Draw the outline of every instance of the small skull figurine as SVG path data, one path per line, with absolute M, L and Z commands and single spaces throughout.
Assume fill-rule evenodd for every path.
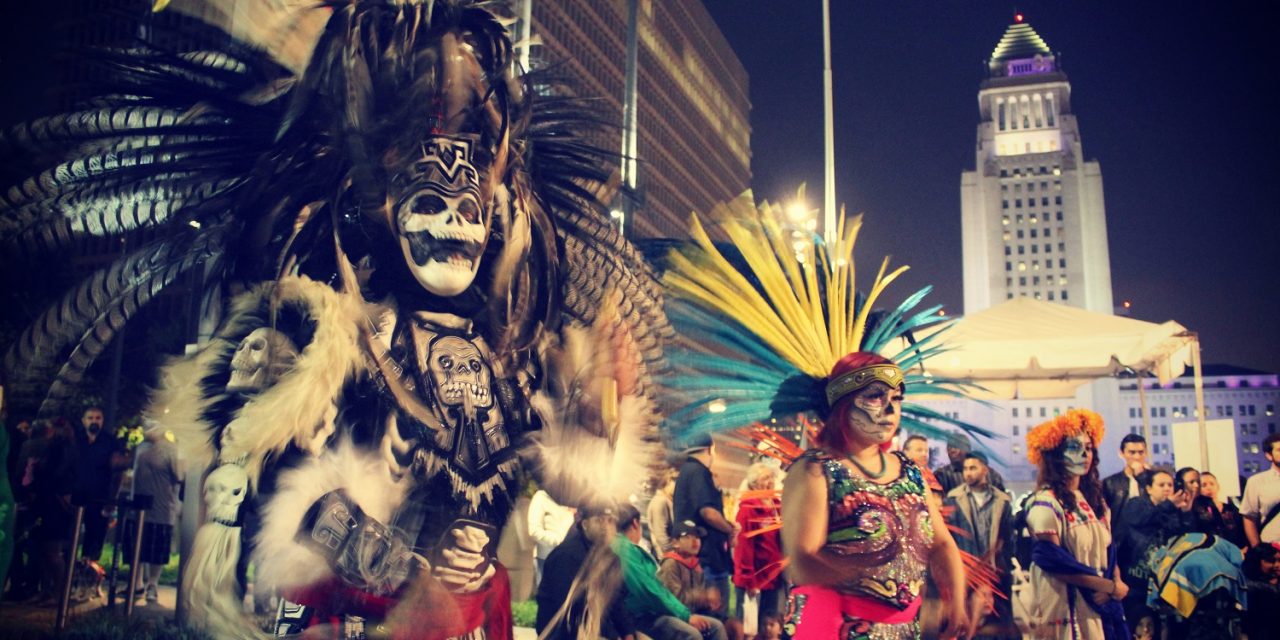
M 299 354 L 297 347 L 286 335 L 274 329 L 263 327 L 253 331 L 240 342 L 231 362 L 231 375 L 226 388 L 226 392 L 247 393 L 259 393 L 270 387 L 285 373 L 292 368 Z
M 441 336 L 432 343 L 428 363 L 431 376 L 442 404 L 448 406 L 461 406 L 469 413 L 468 417 L 474 418 L 474 409 L 493 406 L 490 370 L 478 348 L 467 340 L 454 336 Z
M 229 526 L 239 526 L 239 513 L 247 493 L 248 478 L 244 469 L 238 465 L 228 463 L 220 466 L 207 477 L 204 488 L 204 498 L 207 516 L 207 520 Z

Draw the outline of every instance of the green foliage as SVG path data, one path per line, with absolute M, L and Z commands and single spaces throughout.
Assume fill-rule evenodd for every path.
M 519 602 L 512 602 L 512 613 L 514 626 L 534 628 L 537 614 L 537 603 L 533 600 Z
M 173 553 L 162 571 L 159 583 L 163 585 L 170 585 L 177 586 L 178 580 L 179 554 Z M 103 551 L 98 561 L 101 567 L 109 572 L 114 547 L 113 543 L 109 542 L 104 545 Z M 120 573 L 118 578 L 122 583 L 128 579 L 128 565 L 122 553 L 119 569 Z

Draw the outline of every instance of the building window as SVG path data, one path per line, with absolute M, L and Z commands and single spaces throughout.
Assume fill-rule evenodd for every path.
M 1063 196 L 1059 195 L 1055 197 L 1055 204 L 1057 205 L 1061 205 L 1062 203 L 1062 197 Z
M 1011 255 L 1012 247 L 1011 247 L 1007 245 L 1004 248 L 1004 252 L 1006 256 L 1007 256 Z
M 1044 245 L 1044 251 L 1045 253 L 1049 253 L 1052 251 L 1051 244 L 1047 243 L 1045 244 Z
M 1026 262 L 1024 261 L 1019 261 L 1018 264 L 1018 269 L 1021 273 L 1026 271 Z
M 1003 200 L 1002 203 L 1002 207 L 1003 209 L 1007 209 L 1009 208 L 1009 204 L 1008 200 Z
M 1021 208 L 1022 206 L 1022 199 L 1018 198 L 1019 199 L 1015 199 L 1015 207 L 1017 208 Z
M 1018 245 L 1017 249 L 1018 251 L 1018 255 L 1024 255 L 1025 251 L 1024 252 L 1025 247 L 1022 245 Z
M 1006 280 L 1006 286 L 1007 288 L 1012 287 L 1012 277 L 1007 277 Z
M 1048 295 L 1048 300 L 1050 301 L 1054 301 L 1055 299 L 1055 292 L 1049 290 Z
M 1020 276 L 1019 279 L 1019 286 L 1026 286 L 1026 277 L 1024 276 Z
M 1048 201 L 1049 203 L 1048 197 L 1043 197 L 1042 196 L 1041 201 L 1042 206 L 1048 206 Z
M 1062 290 L 1060 294 L 1062 300 L 1064 301 L 1068 299 L 1068 294 L 1066 290 Z
M 1011 271 L 1012 269 L 1012 263 L 1007 261 L 1005 264 L 1006 271 Z
M 1020 229 L 1016 232 L 1016 235 L 1018 239 L 1022 239 L 1024 236 L 1024 231 Z
M 1010 224 L 1010 220 L 1008 216 L 1002 216 L 1002 224 L 1006 226 Z
M 1060 257 L 1059 262 L 1059 268 L 1065 268 L 1065 259 Z M 1062 250 L 1062 246 L 1060 244 L 1059 246 L 1059 250 Z
M 1034 254 L 1038 253 L 1038 245 L 1031 245 L 1031 252 Z
M 1033 279 L 1033 286 L 1039 286 L 1040 282 L 1040 277 L 1038 276 L 1034 276 Z
M 1012 428 L 1012 435 L 1016 436 L 1020 435 L 1019 429 L 1021 428 L 1017 425 L 1013 425 Z
M 1043 406 L 1039 408 L 1039 417 L 1046 417 L 1047 413 L 1047 408 Z
M 1048 238 L 1049 237 L 1051 236 L 1051 229 L 1047 227 L 1044 230 L 1044 237 Z M 1046 250 L 1048 250 L 1047 245 L 1046 246 Z
M 1031 229 L 1030 232 L 1030 237 L 1033 238 L 1037 238 L 1038 234 L 1036 229 Z
M 1063 219 L 1063 214 L 1061 211 L 1057 211 L 1056 214 L 1056 220 L 1058 221 L 1062 221 Z
M 1017 224 L 1022 224 L 1024 220 L 1022 214 L 1016 214 L 1015 219 L 1015 220 Z

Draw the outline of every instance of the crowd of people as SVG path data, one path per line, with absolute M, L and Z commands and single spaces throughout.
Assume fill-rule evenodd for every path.
M 42 607 L 58 603 L 69 563 L 78 561 L 77 571 L 95 576 L 86 587 L 72 596 L 100 597 L 104 570 L 100 563 L 109 532 L 120 526 L 119 538 L 132 540 L 137 528 L 137 513 L 144 510 L 141 561 L 142 581 L 135 595 L 155 603 L 161 569 L 168 564 L 178 512 L 179 489 L 183 474 L 174 445 L 158 430 L 146 432 L 142 446 L 129 447 L 127 441 L 106 427 L 103 409 L 91 405 L 82 412 L 78 427 L 65 418 L 11 421 L 3 430 L 7 447 L 5 477 L 12 496 L 13 523 L 3 533 L 13 546 L 3 551 L 9 556 L 0 560 L 0 591 L 5 602 L 24 602 Z M 143 497 L 138 510 L 122 509 L 121 498 Z M 78 548 L 72 549 L 76 512 L 82 508 Z M 122 558 L 125 563 L 133 561 L 127 552 Z
M 577 511 L 542 505 L 530 530 L 557 519 L 569 522 L 561 541 L 547 552 L 538 590 L 538 630 L 567 639 L 593 608 L 574 580 L 584 563 L 614 568 L 620 588 L 614 601 L 593 605 L 604 614 L 606 637 L 659 639 L 817 637 L 914 638 L 923 630 L 966 638 L 1094 638 L 1107 640 L 1202 637 L 1204 624 L 1218 631 L 1207 637 L 1266 637 L 1280 593 L 1280 536 L 1275 523 L 1279 502 L 1280 436 L 1265 441 L 1271 468 L 1248 479 L 1239 505 L 1225 497 L 1213 473 L 1150 466 L 1144 437 L 1134 434 L 1123 437 L 1119 453 L 1125 468 L 1103 479 L 1098 474 L 1102 424 L 1096 413 L 1072 411 L 1035 429 L 1027 439 L 1039 471 L 1036 490 L 1018 499 L 1009 492 L 988 458 L 961 435 L 947 439 L 948 462 L 930 471 L 928 440 L 921 436 L 906 437 L 899 452 L 888 450 L 895 429 L 860 428 L 856 415 L 786 468 L 765 456 L 750 465 L 734 499 L 726 500 L 711 471 L 717 451 L 708 438 L 681 452 L 678 464 L 655 477 L 648 505 L 607 505 Z M 1187 555 L 1189 549 L 1210 551 L 1243 579 L 1208 596 L 1214 584 L 1185 584 L 1169 605 L 1164 596 L 1174 555 Z M 854 405 L 891 416 L 898 400 L 887 385 L 866 399 L 855 393 Z

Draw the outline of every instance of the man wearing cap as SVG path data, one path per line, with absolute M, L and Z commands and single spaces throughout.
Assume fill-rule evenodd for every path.
M 955 432 L 948 435 L 947 440 L 947 449 L 949 464 L 937 468 L 933 472 L 942 487 L 942 492 L 944 496 L 957 487 L 964 484 L 963 471 L 965 455 L 972 451 L 972 444 L 968 437 L 962 433 Z M 1004 491 L 1005 487 L 1003 479 L 997 471 L 989 468 L 989 482 L 992 487 Z
M 619 559 L 610 549 L 610 541 L 616 537 L 620 509 L 611 503 L 597 503 L 585 506 L 577 511 L 578 521 L 572 525 L 561 543 L 550 552 L 545 561 L 543 575 L 536 594 L 537 612 L 535 627 L 539 634 L 550 640 L 570 640 L 577 637 L 579 628 L 584 622 L 592 589 L 587 580 L 580 583 L 576 592 L 571 594 L 574 581 L 581 568 L 589 566 L 598 570 L 597 574 L 609 573 L 602 567 L 606 563 L 618 563 Z M 608 605 L 602 620 L 599 638 L 632 638 L 635 632 L 635 621 L 624 604 L 625 593 L 618 593 Z M 555 619 L 565 602 L 570 602 L 563 616 Z M 635 512 L 634 508 L 625 505 L 621 508 Z
M 707 583 L 698 556 L 703 538 L 708 532 L 690 520 L 676 522 L 673 527 L 672 550 L 663 555 L 659 565 L 658 576 L 661 582 L 691 611 L 700 613 L 716 611 L 721 608 L 722 593 Z
M 710 435 L 704 435 L 689 442 L 684 451 L 686 458 L 680 468 L 673 497 L 675 522 L 690 521 L 706 530 L 698 556 L 706 582 L 723 594 L 728 592 L 728 585 L 733 566 L 729 542 L 738 532 L 737 525 L 728 521 L 724 514 L 722 494 L 715 483 L 710 468 L 714 461 L 715 451 Z M 723 619 L 726 615 L 723 599 L 720 604 L 711 614 Z
M 619 523 L 620 535 L 613 539 L 612 548 L 621 560 L 625 590 L 625 606 L 635 619 L 637 628 L 653 640 L 727 640 L 725 626 L 718 619 L 693 613 L 659 580 L 657 567 L 651 555 L 639 546 L 643 531 L 638 512 L 625 505 Z

